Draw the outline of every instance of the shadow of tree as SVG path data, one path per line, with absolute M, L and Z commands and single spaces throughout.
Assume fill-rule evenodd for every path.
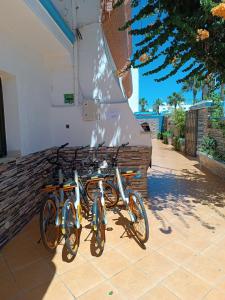
M 204 205 L 208 207 L 209 211 L 212 210 L 221 217 L 225 219 L 225 214 L 222 209 L 225 207 L 225 185 L 223 180 L 207 171 L 199 172 L 199 166 L 197 163 L 192 170 L 185 169 L 179 170 L 161 167 L 156 165 L 153 166 L 152 173 L 148 180 L 148 189 L 150 197 L 148 204 L 154 215 L 160 222 L 162 226 L 160 230 L 166 234 L 170 233 L 172 229 L 167 226 L 165 221 L 160 212 L 164 210 L 168 211 L 178 218 L 183 223 L 186 228 L 189 228 L 189 224 L 187 220 L 186 216 L 190 216 L 199 222 L 204 227 L 210 230 L 214 230 L 216 228 L 203 219 L 199 212 L 198 208 Z

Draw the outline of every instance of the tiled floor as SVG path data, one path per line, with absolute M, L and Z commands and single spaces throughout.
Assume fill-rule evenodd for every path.
M 30 300 L 109 299 L 146 299 L 165 300 L 180 299 L 195 300 L 199 299 L 210 300 L 225 300 L 225 182 L 214 176 L 199 170 L 198 163 L 194 160 L 190 160 L 157 141 L 154 142 L 153 167 L 149 175 L 149 201 L 146 206 L 150 222 L 150 238 L 145 247 L 138 244 L 133 237 L 129 229 L 126 212 L 109 212 L 109 222 L 107 230 L 107 240 L 105 250 L 102 256 L 96 258 L 88 224 L 84 224 L 81 239 L 81 243 L 77 257 L 72 262 L 62 244 L 52 256 L 46 252 L 38 241 L 40 237 L 37 216 L 0 252 L 0 300 Z

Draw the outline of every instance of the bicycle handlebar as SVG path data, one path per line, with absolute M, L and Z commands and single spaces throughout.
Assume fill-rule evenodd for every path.
M 68 162 L 65 158 L 59 155 L 60 150 L 64 148 L 70 144 L 68 143 L 66 143 L 57 148 L 56 154 L 56 158 L 55 159 L 53 158 L 46 158 L 47 161 L 51 164 L 59 166 L 61 165 L 59 161 L 59 159 L 61 159 L 65 161 L 66 162 Z
M 66 143 L 62 145 L 58 148 L 59 150 L 64 148 L 70 144 L 68 143 Z
M 127 143 L 125 143 L 119 146 L 114 157 L 112 157 L 112 163 L 115 164 L 117 160 L 120 149 L 125 147 L 130 144 L 129 143 L 128 141 Z

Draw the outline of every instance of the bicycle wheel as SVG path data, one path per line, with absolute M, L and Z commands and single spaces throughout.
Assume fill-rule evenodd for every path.
M 129 191 L 129 207 L 135 218 L 135 222 L 131 222 L 136 235 L 140 242 L 145 243 L 146 243 L 149 238 L 149 225 L 147 216 L 145 208 L 142 199 L 141 195 L 137 192 L 133 191 Z
M 57 215 L 57 211 L 55 203 L 52 199 L 48 198 L 42 203 L 40 211 L 40 229 L 41 237 L 44 247 L 49 251 L 53 253 L 58 244 L 59 234 L 59 226 L 56 226 L 55 222 L 56 220 Z
M 104 217 L 104 213 L 103 208 L 99 199 L 95 196 L 95 199 L 92 208 L 93 227 L 93 228 L 95 235 L 96 240 L 98 247 L 101 251 L 103 251 L 105 242 L 105 230 Z
M 103 185 L 104 195 L 105 200 L 106 208 L 111 208 L 117 205 L 117 204 L 119 200 L 119 194 L 114 184 L 108 181 L 103 181 Z M 99 190 L 98 186 L 98 182 L 93 182 L 91 181 L 87 183 L 86 187 L 86 191 L 89 198 L 89 199 L 93 201 L 97 191 Z
M 79 247 L 80 237 L 80 231 L 81 230 L 76 227 L 76 216 L 78 212 L 77 212 L 71 199 L 67 199 L 64 205 L 63 210 L 63 225 L 62 223 L 63 228 L 63 232 L 65 236 L 65 243 L 68 251 L 71 255 L 76 256 Z

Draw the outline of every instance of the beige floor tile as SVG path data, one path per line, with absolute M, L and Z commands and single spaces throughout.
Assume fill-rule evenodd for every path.
M 172 260 L 179 264 L 183 263 L 193 255 L 195 253 L 189 248 L 188 248 L 181 242 L 173 241 L 175 242 L 170 243 L 159 249 L 158 250 L 159 253 L 168 257 Z
M 3 256 L 1 256 L 0 259 L 0 279 L 2 278 L 7 280 L 8 279 L 10 280 L 12 278 L 12 274 L 9 267 L 8 266 Z
M 47 284 L 44 284 L 37 287 L 28 291 L 23 292 L 16 300 L 74 300 L 74 297 L 61 281 L 57 280 L 53 280 L 53 281 Z
M 15 249 L 19 249 L 18 250 L 24 247 L 25 244 L 27 248 L 28 244 L 29 246 L 29 241 L 28 234 L 24 231 L 26 230 L 22 230 L 22 231 L 18 233 L 15 237 L 6 244 L 1 251 L 2 255 L 11 254 L 15 253 Z M 31 247 L 33 247 L 33 244 L 30 244 Z
M 124 241 L 124 242 L 120 244 L 117 248 L 118 251 L 131 262 L 135 262 L 147 255 L 149 253 L 150 249 L 149 249 L 144 245 L 140 245 L 132 239 L 130 240 Z
M 180 299 L 166 288 L 162 286 L 158 285 L 158 286 L 148 291 L 146 294 L 139 298 L 141 300 L 176 300 Z
M 212 245 L 209 247 L 203 252 L 205 256 L 206 256 L 219 262 L 220 266 L 224 269 L 225 269 L 225 262 L 224 239 L 223 241 L 217 244 Z
M 14 300 L 17 295 L 18 295 L 19 291 L 20 291 L 18 286 L 16 282 L 15 281 L 12 276 L 7 278 L 2 276 L 0 278 L 0 299 L 3 300 Z
M 91 224 L 88 224 L 88 228 L 83 227 L 81 234 L 79 250 L 79 254 L 87 261 L 99 255 L 99 249 L 96 249 L 95 244 L 95 239 L 93 235 L 93 231 L 92 233 L 89 225 Z M 108 238 L 107 231 L 106 232 L 106 242 L 104 247 L 104 251 L 111 248 L 108 242 Z
M 186 246 L 192 249 L 192 251 L 197 252 L 203 251 L 208 248 L 211 244 L 210 240 L 208 240 L 206 236 L 196 234 L 189 237 L 185 240 L 185 246 Z
M 102 300 L 106 300 L 110 299 L 115 300 L 124 299 L 124 297 L 120 295 L 119 294 L 116 288 L 112 286 L 109 282 L 105 282 L 101 283 L 96 287 L 90 290 L 86 293 L 77 298 L 80 300 L 97 300 L 101 299 Z
M 41 259 L 40 255 L 37 250 L 31 243 L 27 242 L 17 248 L 16 245 L 13 253 L 13 251 L 6 252 L 3 254 L 6 261 L 11 270 L 15 271 L 25 267 L 32 263 L 37 261 Z
M 219 290 L 215 289 L 212 290 L 202 299 L 207 300 L 225 300 L 225 291 L 223 292 Z
M 81 255 L 79 249 L 77 254 L 75 257 L 68 253 L 67 249 L 65 245 L 62 247 L 61 245 L 57 247 L 56 252 L 51 258 L 51 255 L 46 256 L 46 259 L 55 265 L 56 273 L 58 275 L 60 275 L 79 266 L 81 264 L 85 262 L 86 260 Z
M 225 277 L 225 271 L 220 265 L 218 261 L 218 263 L 203 255 L 194 255 L 191 259 L 184 263 L 183 267 L 189 271 L 197 275 L 198 275 L 206 281 L 207 281 L 211 284 L 215 284 L 215 283 L 220 281 L 221 279 Z
M 33 288 L 39 285 L 44 283 L 49 284 L 56 276 L 56 268 L 54 264 L 46 259 L 40 259 L 42 260 L 33 263 L 21 269 L 14 271 L 13 274 L 17 283 L 21 290 L 24 290 Z
M 110 249 L 102 255 L 102 257 L 92 260 L 92 262 L 98 270 L 99 270 L 103 273 L 105 277 L 109 278 L 118 273 L 124 269 L 129 266 L 130 263 L 128 259 L 123 256 L 120 252 L 114 249 Z
M 198 299 L 202 299 L 211 288 L 211 286 L 204 281 L 200 279 L 200 278 L 181 268 L 177 270 L 166 278 L 162 283 L 165 286 L 172 292 L 183 300 Z
M 148 275 L 147 275 L 140 271 L 136 268 L 132 266 L 132 267 L 129 268 L 123 271 L 111 278 L 111 280 L 110 280 L 114 286 L 118 289 L 119 293 L 119 294 L 124 295 L 126 299 L 135 299 L 143 295 L 151 286 L 151 280 Z
M 86 292 L 90 289 L 94 287 L 104 280 L 104 278 L 90 263 L 86 262 L 84 263 L 79 265 L 77 268 L 67 272 L 60 276 L 59 277 L 64 283 L 71 291 L 74 295 L 76 297 L 77 297 Z
M 216 285 L 216 288 L 219 289 L 225 293 L 225 277 L 223 280 Z
M 176 264 L 166 257 L 160 254 L 153 250 L 150 254 L 145 257 L 134 264 L 134 267 L 140 270 L 148 275 L 150 279 L 152 284 L 156 284 L 157 282 L 161 280 L 176 269 L 178 267 Z

